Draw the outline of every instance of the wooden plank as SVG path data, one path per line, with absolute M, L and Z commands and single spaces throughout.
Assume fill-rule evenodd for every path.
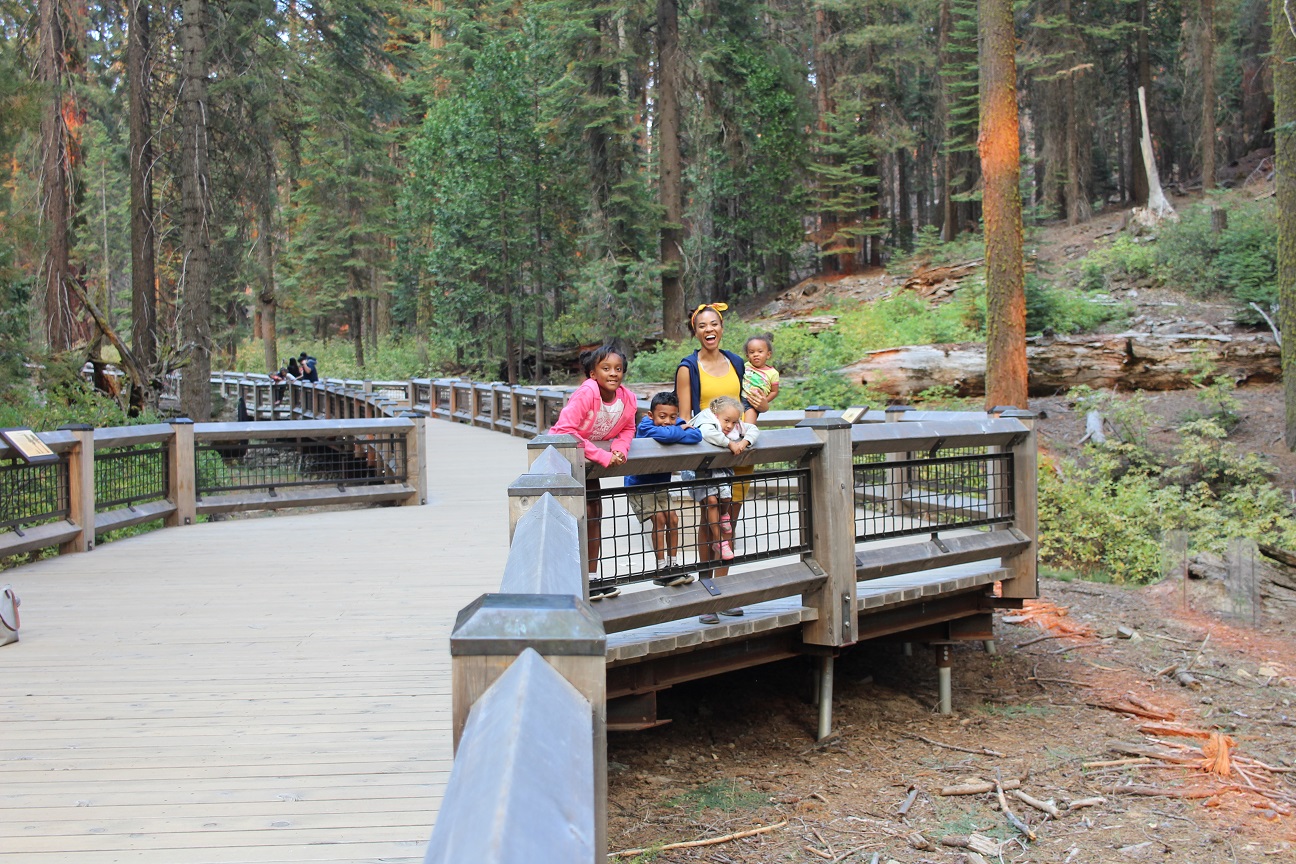
M 820 450 L 822 443 L 812 430 L 791 428 L 772 430 L 761 435 L 756 446 L 737 456 L 713 445 L 704 443 L 693 445 L 662 445 L 650 439 L 633 439 L 627 461 L 623 465 L 603 467 L 591 461 L 587 467 L 589 477 L 607 477 L 697 469 L 701 467 L 717 468 L 799 460 L 810 452 Z M 607 442 L 596 442 L 606 450 Z
M 132 507 L 125 506 L 106 511 L 96 513 L 95 528 L 96 533 L 101 534 L 127 527 L 169 517 L 175 512 L 175 505 L 168 500 L 137 504 Z
M 940 540 L 945 549 L 932 540 L 863 550 L 856 553 L 856 577 L 861 582 L 902 574 L 936 569 L 981 560 L 1010 558 L 1030 548 L 1031 540 L 1016 530 L 1007 530 L 946 537 Z
M 735 606 L 747 606 L 768 600 L 802 594 L 812 589 L 825 580 L 825 574 L 811 562 L 797 562 L 753 571 L 730 573 L 720 581 L 724 594 L 714 598 L 700 583 L 685 586 L 638 591 L 602 601 L 594 607 L 609 634 L 682 618 L 686 618 Z
M 16 531 L 10 531 L 0 534 L 0 557 L 20 554 L 65 543 L 80 535 L 81 531 L 80 526 L 64 519 L 59 521 L 36 526 L 23 528 L 21 535 Z M 26 631 L 21 635 L 26 639 Z
M 917 576 L 884 578 L 859 584 L 857 604 L 861 615 L 886 608 L 916 602 L 928 597 L 950 595 L 983 588 L 1003 579 L 1007 573 L 997 560 L 928 571 Z
M 279 489 L 274 492 L 243 492 L 204 496 L 196 502 L 196 512 L 201 515 L 262 509 L 269 510 L 298 507 L 307 507 L 333 505 L 359 505 L 380 503 L 386 501 L 403 501 L 414 495 L 418 495 L 418 489 L 407 483 L 370 486 L 315 487 Z

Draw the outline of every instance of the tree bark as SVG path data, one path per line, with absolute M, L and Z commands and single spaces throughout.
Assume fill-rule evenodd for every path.
M 1277 279 L 1280 301 L 1279 324 L 1283 335 L 1282 362 L 1285 403 L 1285 442 L 1289 450 L 1296 451 L 1296 64 L 1290 59 L 1296 56 L 1296 35 L 1283 0 L 1272 0 L 1271 12 L 1275 126 L 1275 175 L 1278 227 L 1278 268 Z
M 181 195 L 182 249 L 180 301 L 181 328 L 189 360 L 181 384 L 181 409 L 194 422 L 205 422 L 211 418 L 210 374 L 211 366 L 210 291 L 209 160 L 206 39 L 206 0 L 183 0 L 181 29 L 182 71 L 180 100 L 182 145 Z
M 46 235 L 45 255 L 43 264 L 45 311 L 44 333 L 49 350 L 56 353 L 66 351 L 70 346 L 72 324 L 69 285 L 72 278 L 69 259 L 71 242 L 72 200 L 71 155 L 69 151 L 69 135 L 65 120 L 66 80 L 67 75 L 64 26 L 58 0 L 39 0 L 39 42 L 38 77 L 47 94 L 40 126 L 43 182 L 41 191 Z
M 1139 0 L 1135 13 L 1137 26 L 1133 62 L 1130 72 L 1131 78 L 1128 89 L 1130 138 L 1131 188 L 1132 203 L 1136 206 L 1147 206 L 1148 185 L 1141 150 L 1137 143 L 1140 139 L 1141 115 L 1137 94 L 1139 87 L 1143 87 L 1145 92 L 1151 89 L 1151 68 L 1147 33 L 1148 21 L 1147 0 Z
M 957 214 L 953 194 L 954 155 L 950 150 L 952 131 L 951 113 L 953 98 L 947 79 L 943 71 L 950 61 L 948 48 L 952 29 L 952 13 L 949 0 L 942 0 L 939 11 L 937 39 L 937 78 L 940 83 L 937 90 L 937 107 L 944 152 L 941 157 L 940 176 L 940 216 L 941 238 L 946 241 L 952 240 L 958 233 Z
M 1165 196 L 1160 183 L 1150 133 L 1146 102 L 1146 91 L 1140 86 L 1138 93 L 1142 117 L 1142 125 L 1141 148 L 1148 187 L 1148 211 L 1157 218 L 1174 212 L 1174 208 Z
M 979 25 L 982 45 L 980 87 L 980 131 L 978 142 L 983 178 L 983 214 L 985 227 L 987 314 L 986 407 L 1005 405 L 1027 408 L 1026 313 L 1024 282 L 1023 243 L 1020 191 L 1019 133 L 1012 0 L 980 0 Z
M 1215 138 L 1216 134 L 1214 41 L 1215 37 L 1214 14 L 1214 0 L 1201 0 L 1201 71 L 1203 91 L 1202 96 L 1202 119 L 1201 142 L 1202 177 L 1203 191 L 1215 188 Z
M 666 339 L 684 339 L 687 335 L 682 279 L 683 259 L 683 206 L 681 176 L 680 116 L 678 93 L 679 58 L 678 0 L 658 0 L 656 13 L 658 60 L 657 79 L 658 83 L 657 114 L 659 166 L 658 188 L 663 213 L 660 234 L 663 333 Z
M 129 158 L 131 209 L 130 223 L 131 237 L 132 339 L 135 360 L 150 375 L 157 360 L 156 240 L 152 183 L 151 62 L 150 10 L 147 0 L 131 0 L 128 5 L 128 41 L 127 74 L 129 81 Z
M 256 245 L 261 281 L 258 299 L 263 343 L 263 358 L 267 373 L 277 372 L 280 363 L 277 342 L 277 304 L 274 255 L 274 213 L 277 196 L 277 184 L 271 124 L 263 120 L 259 152 L 262 158 L 260 191 L 257 202 L 258 227 Z M 263 110 L 270 110 L 266 105 Z

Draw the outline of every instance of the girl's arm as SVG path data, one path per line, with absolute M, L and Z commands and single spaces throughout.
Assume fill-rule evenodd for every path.
M 679 404 L 680 417 L 686 421 L 692 420 L 692 400 L 690 375 L 687 367 L 680 365 L 677 369 L 675 379 L 675 390 Z
M 633 395 L 627 390 L 617 395 L 624 405 L 619 427 L 615 428 L 611 440 L 611 450 L 619 453 L 623 456 L 628 455 L 630 444 L 635 434 L 635 421 L 636 401 Z
M 747 441 L 750 446 L 755 446 L 759 437 L 760 431 L 755 424 L 743 423 L 743 440 Z

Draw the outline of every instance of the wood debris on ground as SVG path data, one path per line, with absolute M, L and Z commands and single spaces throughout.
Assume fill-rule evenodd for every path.
M 1100 706 L 1152 720 L 1140 724 L 1139 729 L 1155 746 L 1116 744 L 1111 747 L 1114 752 L 1137 758 L 1087 763 L 1086 767 L 1119 767 L 1122 773 L 1170 769 L 1179 773 L 1172 782 L 1163 783 L 1114 781 L 1107 791 L 1112 793 L 1203 800 L 1206 806 L 1219 806 L 1227 795 L 1236 795 L 1271 819 L 1292 815 L 1296 810 L 1296 794 L 1279 779 L 1281 774 L 1294 773 L 1295 769 L 1274 766 L 1239 753 L 1237 740 L 1217 729 L 1203 729 L 1174 721 L 1175 714 L 1128 695 L 1124 698 L 1137 704 Z M 1166 738 L 1186 739 L 1201 742 L 1196 745 L 1170 740 Z M 1156 774 L 1158 780 L 1165 774 Z
M 1005 624 L 1033 624 L 1040 629 L 1059 636 L 1068 636 L 1080 638 L 1094 638 L 1098 635 L 1092 627 L 1072 619 L 1068 608 L 1044 599 L 1026 600 L 1021 610 L 1010 615 L 1005 615 L 1001 618 Z

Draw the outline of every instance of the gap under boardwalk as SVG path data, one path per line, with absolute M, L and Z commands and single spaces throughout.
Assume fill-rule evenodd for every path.
M 165 863 L 420 862 L 451 765 L 449 634 L 457 611 L 482 593 L 497 590 L 507 554 L 507 485 L 526 468 L 525 440 L 432 419 L 427 422 L 429 505 L 249 518 L 158 531 L 0 574 L 23 598 L 21 642 L 0 649 L 0 860 L 36 864 Z

